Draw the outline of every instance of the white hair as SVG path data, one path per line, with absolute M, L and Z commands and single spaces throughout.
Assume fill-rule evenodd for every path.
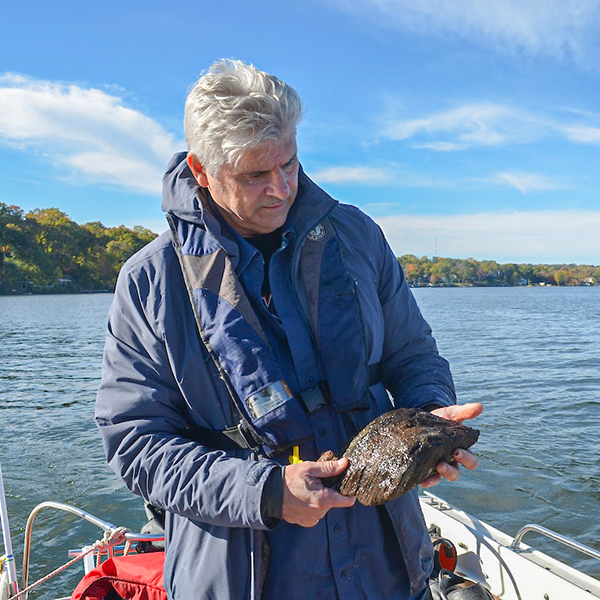
M 213 64 L 199 79 L 188 94 L 185 106 L 184 126 L 188 150 L 212 176 L 216 176 L 224 162 L 236 167 L 243 154 L 271 140 L 281 139 L 290 134 L 295 135 L 297 126 L 302 116 L 302 104 L 299 96 L 293 88 L 275 77 L 239 60 L 221 59 Z

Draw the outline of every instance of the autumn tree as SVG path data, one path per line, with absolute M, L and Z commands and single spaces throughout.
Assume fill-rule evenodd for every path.
M 553 277 L 557 285 L 562 286 L 566 285 L 571 279 L 571 275 L 569 271 L 565 269 L 560 269 L 554 272 Z
M 430 269 L 430 281 L 433 283 L 450 283 L 451 279 L 451 274 L 453 265 L 450 259 L 436 257 Z
M 147 229 L 137 226 L 132 229 L 122 226 L 109 228 L 98 222 L 79 225 L 57 208 L 35 209 L 26 214 L 19 207 L 0 203 L 0 293 L 8 293 L 19 288 L 37 291 L 59 291 L 54 285 L 57 279 L 66 278 L 73 282 L 72 291 L 110 289 L 114 286 L 119 269 L 127 258 L 154 238 L 156 234 Z

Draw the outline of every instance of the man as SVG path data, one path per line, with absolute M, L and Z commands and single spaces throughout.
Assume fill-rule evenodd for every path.
M 172 228 L 128 261 L 121 272 L 111 312 L 96 416 L 110 465 L 132 490 L 166 512 L 165 586 L 170 599 L 423 598 L 433 556 L 415 491 L 381 507 L 366 507 L 323 486 L 321 479 L 343 473 L 348 461 L 314 462 L 325 449 L 339 453 L 348 439 L 378 415 L 396 406 L 420 407 L 459 421 L 480 414 L 480 405 L 456 406 L 451 373 L 416 305 L 398 263 L 377 226 L 358 209 L 335 202 L 303 173 L 298 162 L 295 131 L 303 110 L 297 92 L 274 77 L 238 61 L 219 61 L 195 84 L 186 101 L 185 124 L 188 152 L 174 156 L 165 177 L 163 205 Z M 439 463 L 439 475 L 426 483 L 459 478 L 458 465 Z M 475 456 L 460 449 L 455 460 L 470 469 L 477 465 Z

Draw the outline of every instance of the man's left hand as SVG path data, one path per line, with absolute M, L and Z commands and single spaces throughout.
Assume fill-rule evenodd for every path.
M 478 466 L 478 459 L 474 454 L 465 449 L 457 449 L 454 453 L 455 464 L 451 464 L 446 462 L 441 462 L 436 465 L 437 474 L 425 480 L 420 486 L 428 488 L 438 484 L 444 478 L 450 481 L 456 481 L 460 476 L 460 465 L 467 469 L 472 470 Z M 461 405 L 454 405 L 433 410 L 432 413 L 443 418 L 461 423 L 465 420 L 474 418 L 481 414 L 483 410 L 483 406 L 479 403 L 469 403 Z

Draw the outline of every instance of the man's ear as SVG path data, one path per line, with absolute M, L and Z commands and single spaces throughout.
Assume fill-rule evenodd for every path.
M 201 187 L 208 187 L 208 179 L 204 168 L 194 155 L 188 152 L 187 157 L 187 162 L 195 178 Z

